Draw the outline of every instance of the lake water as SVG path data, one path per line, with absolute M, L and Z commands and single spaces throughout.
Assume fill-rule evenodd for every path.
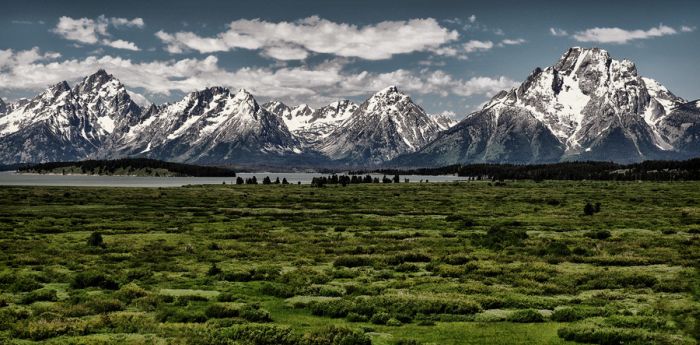
M 101 176 L 79 175 L 52 175 L 30 174 L 20 174 L 13 172 L 0 172 L 0 186 L 20 186 L 83 186 L 106 187 L 175 187 L 187 185 L 234 183 L 236 178 L 214 177 L 149 177 L 127 176 Z M 295 184 L 299 182 L 309 185 L 313 177 L 328 176 L 327 174 L 315 173 L 273 173 L 261 172 L 259 173 L 238 173 L 237 175 L 244 179 L 255 176 L 260 184 L 266 175 L 273 181 L 278 177 L 281 181 L 285 177 L 289 183 Z M 427 180 L 431 182 L 449 182 L 465 180 L 468 178 L 451 175 L 438 175 L 434 176 L 418 175 L 400 175 L 401 182 L 404 182 L 404 178 L 408 178 L 411 183 L 416 183 Z M 369 174 L 381 179 L 383 175 L 379 174 Z

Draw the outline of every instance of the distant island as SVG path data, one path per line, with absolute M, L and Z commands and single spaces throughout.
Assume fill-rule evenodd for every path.
M 235 177 L 236 175 L 233 170 L 221 167 L 206 166 L 169 162 L 151 159 L 141 158 L 124 158 L 126 159 L 106 160 L 89 160 L 73 162 L 53 162 L 22 166 L 16 170 L 20 173 L 55 174 L 70 175 L 74 174 L 89 175 L 132 176 L 175 177 Z

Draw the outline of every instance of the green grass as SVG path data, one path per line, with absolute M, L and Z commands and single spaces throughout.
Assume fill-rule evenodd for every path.
M 497 186 L 484 182 L 437 184 L 373 184 L 316 188 L 293 185 L 236 185 L 165 188 L 0 187 L 0 343 L 217 344 L 232 336 L 241 343 L 264 344 L 244 327 L 252 327 L 267 337 L 284 334 L 289 326 L 294 337 L 272 341 L 276 344 L 338 344 L 318 340 L 319 334 L 329 334 L 329 324 L 347 328 L 377 344 L 392 345 L 409 339 L 426 344 L 500 344 L 629 343 L 694 344 L 700 333 L 700 203 L 700 183 L 572 182 L 518 182 Z M 589 217 L 582 214 L 585 203 L 601 202 L 601 211 Z M 87 240 L 95 231 L 102 235 L 104 246 L 89 246 Z

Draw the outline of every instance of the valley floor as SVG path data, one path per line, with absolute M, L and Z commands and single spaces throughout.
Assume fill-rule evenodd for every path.
M 695 344 L 700 332 L 700 182 L 509 182 L 493 184 L 488 182 L 372 184 L 316 188 L 306 185 L 219 185 L 167 188 L 0 187 L 0 343 L 97 344 L 277 344 L 511 344 L 628 343 Z M 584 205 L 590 201 L 592 215 L 584 215 Z

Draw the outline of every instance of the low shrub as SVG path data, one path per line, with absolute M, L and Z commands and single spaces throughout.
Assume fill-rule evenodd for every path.
M 53 302 L 58 300 L 57 294 L 56 290 L 48 289 L 39 289 L 28 293 L 21 298 L 20 303 L 23 304 L 29 304 L 33 303 L 37 301 L 49 301 Z
M 532 309 L 526 309 L 522 310 L 518 310 L 507 317 L 507 321 L 519 323 L 529 323 L 544 322 L 544 318 L 541 313 L 536 310 Z
M 173 307 L 164 307 L 159 310 L 156 314 L 156 319 L 160 322 L 183 323 L 201 323 L 206 322 L 207 318 L 203 311 L 197 310 L 192 310 L 187 308 Z
M 119 289 L 119 284 L 106 275 L 98 272 L 92 272 L 82 272 L 77 274 L 73 279 L 70 284 L 71 288 L 78 289 L 82 289 L 90 287 L 98 287 L 103 289 L 114 290 Z
M 368 317 L 367 316 L 352 312 L 349 312 L 346 318 L 347 321 L 352 322 L 366 322 L 368 321 Z
M 267 310 L 248 305 L 240 309 L 240 317 L 248 321 L 261 323 L 266 322 L 271 322 L 272 320 L 270 313 Z
M 385 312 L 377 312 L 379 313 L 375 313 L 370 319 L 370 323 L 371 322 L 374 324 L 382 325 L 386 325 L 389 320 L 391 319 L 391 315 Z
M 595 231 L 591 231 L 587 233 L 586 232 L 586 237 L 592 238 L 593 239 L 604 240 L 610 238 L 612 234 L 609 230 L 597 230 Z
M 572 307 L 566 307 L 555 309 L 550 317 L 552 321 L 563 322 L 572 322 L 595 316 L 600 316 L 605 315 L 605 311 L 600 308 L 578 306 Z
M 238 306 L 234 306 L 226 304 L 219 303 L 215 303 L 208 306 L 205 310 L 205 315 L 209 318 L 228 318 L 237 317 L 241 314 Z
M 591 343 L 605 345 L 615 345 L 632 343 L 633 344 L 650 344 L 657 343 L 651 333 L 645 330 L 637 328 L 632 329 L 609 327 L 602 327 L 599 325 L 591 323 L 579 323 L 563 327 L 558 330 L 558 336 L 565 340 L 586 343 Z
M 341 256 L 336 259 L 333 264 L 334 267 L 347 267 L 351 268 L 353 267 L 372 266 L 374 261 L 368 256 Z
M 366 335 L 358 332 L 346 327 L 331 325 L 304 335 L 303 340 L 299 343 L 306 345 L 371 345 L 371 339 Z
M 410 252 L 408 253 L 402 253 L 391 256 L 386 259 L 387 264 L 392 265 L 397 265 L 402 264 L 408 262 L 431 262 L 431 257 L 421 253 L 416 253 Z

